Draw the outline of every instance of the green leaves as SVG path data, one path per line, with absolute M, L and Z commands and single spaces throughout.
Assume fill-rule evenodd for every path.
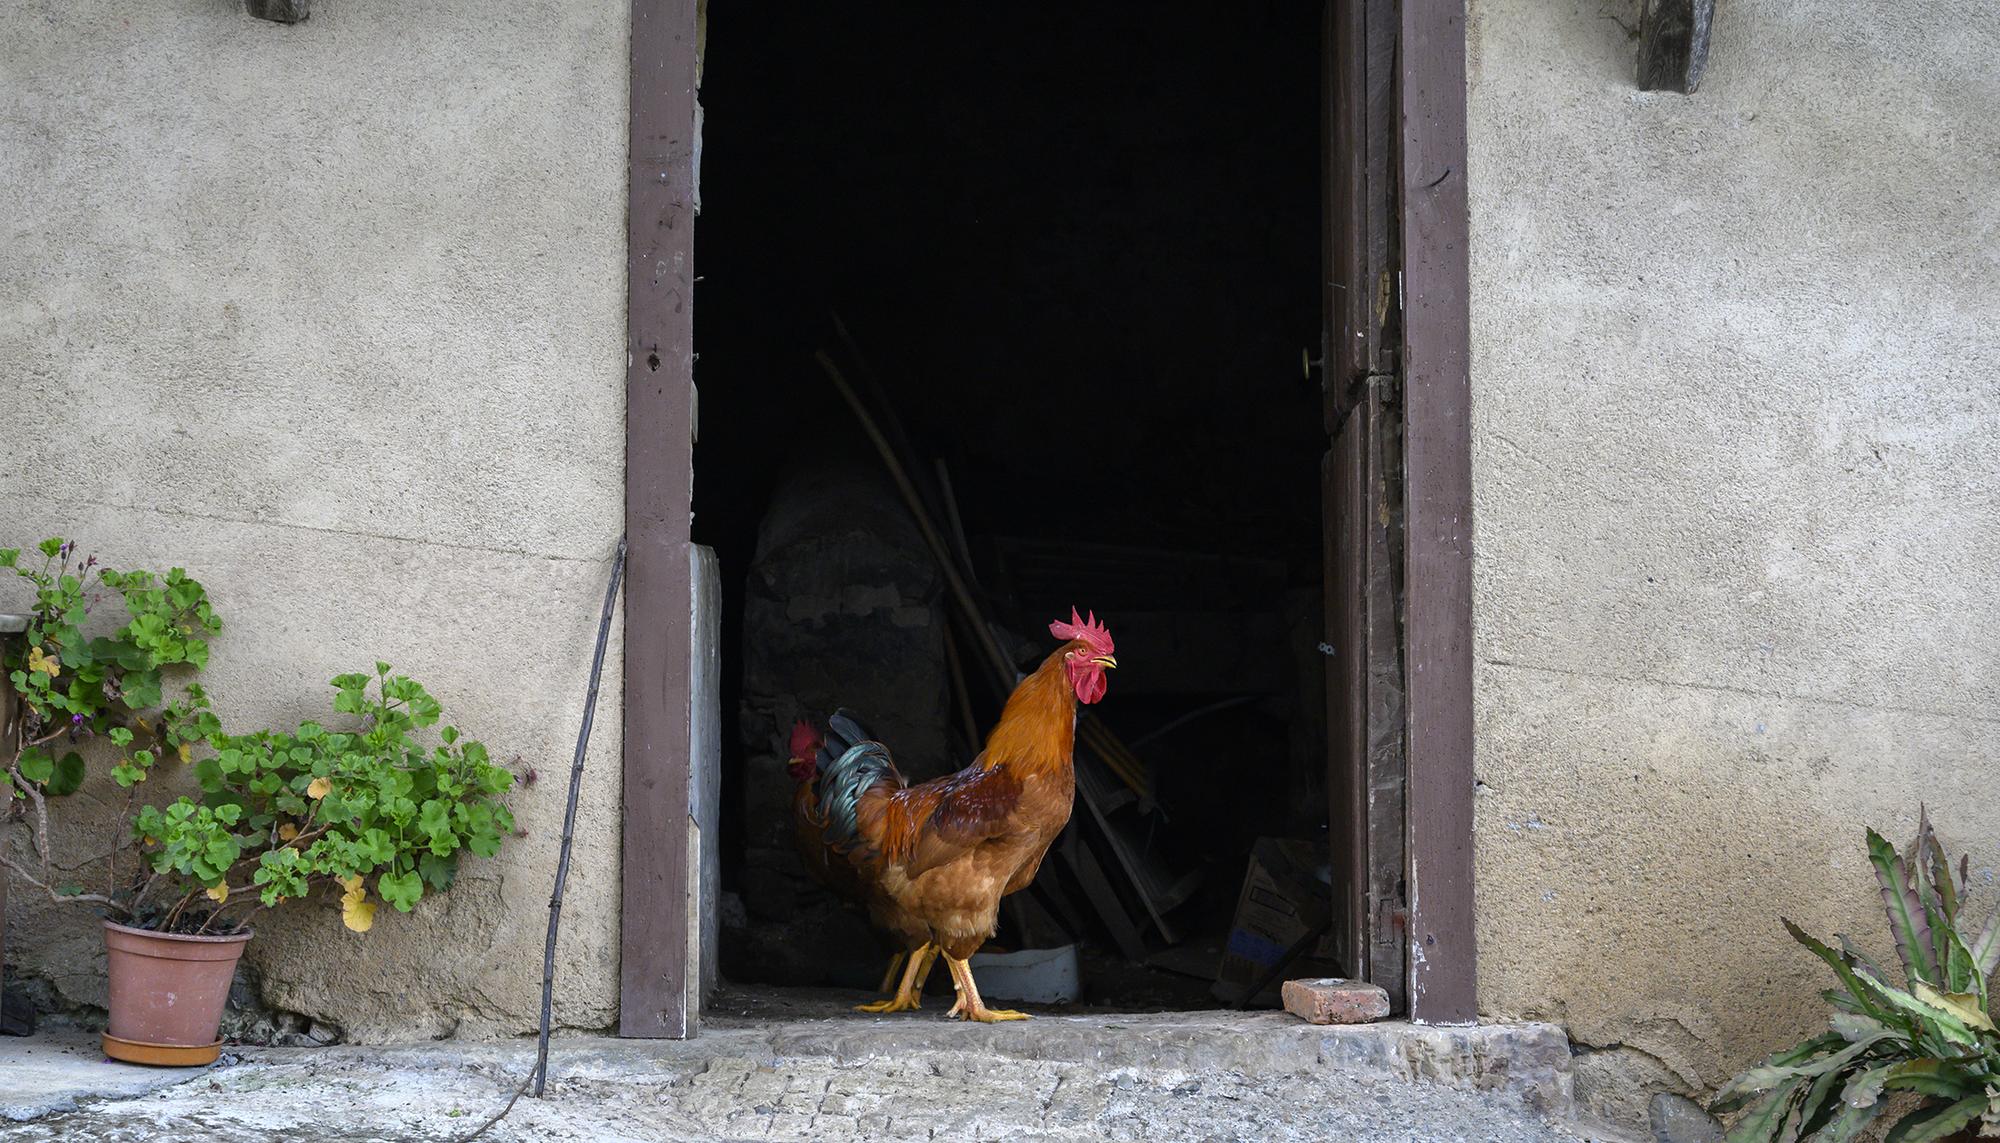
M 513 775 L 492 763 L 483 744 L 440 732 L 441 744 L 418 742 L 417 731 L 438 720 L 441 707 L 420 685 L 379 662 L 374 674 L 345 674 L 332 680 L 336 713 L 358 717 L 361 725 L 353 730 L 330 729 L 315 720 L 301 723 L 295 731 L 212 736 L 214 755 L 196 768 L 209 804 L 236 801 L 264 847 L 254 878 L 266 903 L 307 894 L 314 884 L 339 883 L 343 910 L 352 932 L 371 931 L 372 914 L 363 879 L 372 879 L 376 896 L 406 913 L 429 891 L 441 891 L 454 882 L 461 853 L 494 856 L 513 827 L 513 816 L 493 796 L 511 787 Z
M 31 782 L 39 784 L 47 783 L 54 774 L 54 759 L 46 750 L 31 747 L 23 751 L 19 758 L 18 767 L 23 777 Z
M 135 829 L 142 841 L 151 840 L 148 862 L 155 872 L 188 878 L 207 888 L 223 883 L 229 871 L 243 855 L 247 839 L 231 832 L 238 813 L 220 812 L 182 797 L 162 810 L 151 806 L 143 807 L 135 821 Z
M 423 885 L 418 874 L 413 871 L 400 874 L 385 874 L 377 879 L 377 890 L 382 899 L 401 912 L 410 912 L 423 893 Z
M 1891 1130 L 1886 1139 L 1918 1143 L 1945 1138 L 1979 1121 L 2000 1128 L 2000 1031 L 1989 1009 L 1988 977 L 2000 958 L 2000 923 L 1992 919 L 1969 941 L 1962 921 L 1964 862 L 1957 881 L 1925 811 L 1920 813 L 1919 837 L 1903 855 L 1872 830 L 1867 833 L 1870 861 L 1905 973 L 1906 987 L 1889 983 L 1885 972 L 1842 936 L 1838 952 L 1785 920 L 1790 935 L 1833 969 L 1844 988 L 1823 993 L 1834 1008 L 1831 1034 L 1816 1037 L 1743 1073 L 1724 1089 L 1713 1107 L 1726 1113 L 1762 1096 L 1730 1129 L 1730 1140 L 1844 1142 L 1855 1138 L 1883 1110 L 1885 1092 L 1912 1092 L 1926 1101 Z
M 1882 836 L 1870 828 L 1867 832 L 1870 862 L 1875 870 L 1899 957 L 1908 978 L 1935 981 L 1937 969 L 1926 910 L 1911 880 L 1905 861 Z
M 249 900 L 245 880 L 257 887 L 256 900 L 271 906 L 338 882 L 351 929 L 367 931 L 374 911 L 365 886 L 402 912 L 454 882 L 462 855 L 494 856 L 515 824 L 500 798 L 514 778 L 455 726 L 425 733 L 441 721 L 442 705 L 421 685 L 384 661 L 332 680 L 334 725 L 304 721 L 294 730 L 227 735 L 203 688 L 187 678 L 207 665 L 210 639 L 223 629 L 202 584 L 176 566 L 165 572 L 104 568 L 63 538 L 49 538 L 30 552 L 0 548 L 0 577 L 11 573 L 33 597 L 27 630 L 0 647 L 0 672 L 21 698 L 21 735 L 12 741 L 72 742 L 80 749 L 28 747 L 0 764 L 0 802 L 33 794 L 57 798 L 80 790 L 98 758 L 116 786 L 132 792 L 130 826 L 154 879 L 135 879 L 113 893 L 133 894 L 141 884 L 180 894 L 169 909 L 150 896 L 139 920 L 189 932 L 212 913 Z M 142 804 L 154 770 L 188 764 L 200 793 L 159 805 Z
M 1982 1094 L 1965 1098 L 1953 1103 L 1935 1106 L 1912 1114 L 1898 1123 L 1884 1136 L 1884 1143 L 1933 1143 L 1953 1135 L 1979 1120 L 1987 1105 L 1987 1097 Z
M 43 793 L 55 797 L 68 796 L 80 788 L 86 775 L 86 767 L 82 757 L 77 751 L 69 751 L 56 759 L 51 776 L 46 781 Z

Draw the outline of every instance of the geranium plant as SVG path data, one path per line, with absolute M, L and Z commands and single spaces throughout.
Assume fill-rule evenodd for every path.
M 344 922 L 358 932 L 371 928 L 376 898 L 406 912 L 428 891 L 448 888 L 463 852 L 491 857 L 515 823 L 500 798 L 514 777 L 450 725 L 428 734 L 441 718 L 440 704 L 419 684 L 384 664 L 333 679 L 335 727 L 308 721 L 291 730 L 225 735 L 203 689 L 190 683 L 170 702 L 163 702 L 167 671 L 198 671 L 208 657 L 205 638 L 221 629 L 201 587 L 177 568 L 164 575 L 97 569 L 94 558 L 77 562 L 72 545 L 55 539 L 42 544 L 42 564 L 24 567 L 19 551 L 0 551 L 0 563 L 35 585 L 35 606 L 26 637 L 7 650 L 6 667 L 23 704 L 7 774 L 9 791 L 29 811 L 35 861 L 26 864 L 0 853 L 7 867 L 58 899 L 100 904 L 126 924 L 167 933 L 208 934 L 240 931 L 258 911 L 337 884 Z M 66 867 L 51 855 L 50 804 L 83 784 L 85 739 L 96 735 L 109 745 L 109 778 L 126 791 L 124 811 L 111 850 Z M 109 636 L 86 640 L 83 631 L 100 596 L 87 581 L 91 572 L 124 600 L 129 619 Z M 190 761 L 198 791 L 155 801 L 139 796 L 160 767 Z
M 367 931 L 375 912 L 365 884 L 372 878 L 378 898 L 407 913 L 426 892 L 450 887 L 462 853 L 492 857 L 515 826 L 510 812 L 497 798 L 513 785 L 513 774 L 493 763 L 481 742 L 465 740 L 454 726 L 442 727 L 433 746 L 419 741 L 416 734 L 440 721 L 440 705 L 421 685 L 378 662 L 373 674 L 348 674 L 333 679 L 335 712 L 359 717 L 359 727 L 341 731 L 307 721 L 292 732 L 213 737 L 214 754 L 195 766 L 204 801 L 142 812 L 135 824 L 157 869 L 200 881 L 222 915 L 247 898 L 257 902 L 241 915 L 306 895 L 316 884 L 339 884 L 344 921 L 351 930 Z
M 2000 1138 L 2000 1030 L 1996 1030 L 1992 977 L 2000 967 L 2000 912 L 1978 924 L 1963 911 L 1969 865 L 1962 857 L 1957 880 L 1926 814 L 1921 814 L 1919 834 L 1904 854 L 1870 829 L 1867 842 L 1905 981 L 1899 987 L 1885 970 L 1840 935 L 1838 951 L 1784 920 L 1790 935 L 1833 968 L 1843 987 L 1823 993 L 1834 1009 L 1829 1031 L 1782 1052 L 1737 1077 L 1719 1093 L 1712 1110 L 1722 1113 L 1744 1109 L 1729 1131 L 1731 1141 L 1813 1140 L 1834 1143 L 1855 1139 L 1885 1111 L 1887 1093 L 1912 1093 L 1919 1101 L 1885 1135 L 1886 1143 L 1924 1143 L 1977 1133 Z
M 51 849 L 50 802 L 74 793 L 87 777 L 83 748 L 92 737 L 108 738 L 117 745 L 119 781 L 130 789 L 160 757 L 188 758 L 194 745 L 220 729 L 201 688 L 190 683 L 172 703 L 163 702 L 169 674 L 198 672 L 208 660 L 207 639 L 222 629 L 201 584 L 176 567 L 163 574 L 100 567 L 95 556 L 79 557 L 73 543 L 52 537 L 32 552 L 0 548 L 0 570 L 9 570 L 33 592 L 26 630 L 20 638 L 7 640 L 0 664 L 20 704 L 11 725 L 0 729 L 0 792 L 15 814 L 30 816 L 33 857 L 24 863 L 0 850 L 0 863 L 53 896 L 108 905 L 120 912 L 120 855 L 128 844 L 122 828 L 109 850 L 70 867 L 57 863 Z M 87 635 L 93 614 L 113 599 L 122 607 L 123 619 L 107 634 Z M 77 875 L 97 862 L 103 864 L 104 893 L 86 892 Z M 127 797 L 127 818 L 137 798 Z

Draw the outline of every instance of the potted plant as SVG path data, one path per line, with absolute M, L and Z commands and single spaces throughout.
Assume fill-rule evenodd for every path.
M 1928 1143 L 2000 1137 L 2000 1031 L 1996 1031 L 1992 978 L 2000 965 L 2000 912 L 1976 926 L 1962 912 L 1969 864 L 1961 858 L 1957 880 L 1925 812 L 1914 844 L 1901 855 L 1873 829 L 1867 835 L 1870 862 L 1876 873 L 1904 978 L 1902 987 L 1890 982 L 1890 975 L 1840 935 L 1838 951 L 1784 920 L 1792 937 L 1830 965 L 1844 987 L 1823 993 L 1833 1008 L 1829 1031 L 1783 1051 L 1737 1077 L 1719 1093 L 1711 1109 L 1719 1113 L 1741 1111 L 1727 1138 L 1736 1141 L 1812 1140 L 1833 1143 L 1855 1139 L 1887 1110 L 1889 1093 L 1905 1093 L 1904 1108 L 1885 1136 L 1886 1143 Z
M 348 729 L 308 721 L 291 730 L 226 735 L 197 684 L 164 705 L 160 672 L 175 665 L 197 670 L 206 660 L 205 636 L 221 629 L 200 586 L 177 569 L 165 575 L 100 571 L 98 580 L 122 596 L 130 619 L 110 635 L 87 641 L 81 633 L 93 601 L 82 582 L 96 563 L 73 564 L 73 547 L 50 540 L 41 567 L 23 570 L 18 552 L 0 551 L 0 567 L 12 567 L 38 589 L 30 632 L 5 664 L 23 703 L 7 782 L 29 818 L 33 858 L 25 863 L 0 852 L 6 867 L 58 900 L 91 904 L 103 910 L 111 981 L 106 1054 L 140 1063 L 201 1064 L 219 1055 L 218 1021 L 253 919 L 276 905 L 317 895 L 338 903 L 347 929 L 369 932 L 378 900 L 407 913 L 425 893 L 450 887 L 461 854 L 493 855 L 514 823 L 498 797 L 512 785 L 514 775 L 492 763 L 485 748 L 446 725 L 429 737 L 441 707 L 420 685 L 385 664 L 334 679 L 333 713 Z M 55 757 L 51 744 L 81 745 L 88 736 L 108 744 L 110 780 L 126 791 L 119 844 L 60 881 L 51 853 L 49 804 L 78 789 L 87 778 L 81 750 Z M 139 795 L 160 768 L 188 764 L 198 791 L 150 800 Z

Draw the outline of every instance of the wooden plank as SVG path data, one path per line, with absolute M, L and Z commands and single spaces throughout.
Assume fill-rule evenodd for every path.
M 690 1025 L 698 1028 L 699 1009 L 720 986 L 720 800 L 723 727 L 721 641 L 722 586 L 718 559 L 712 547 L 690 545 L 691 612 L 690 659 L 690 865 L 693 887 L 688 898 L 687 963 L 699 970 L 686 973 Z
M 1691 94 L 1696 91 L 1705 71 L 1713 22 L 1714 0 L 1646 0 L 1640 21 L 1640 44 L 1638 56 L 1638 85 L 1641 90 L 1662 90 Z
M 1148 954 L 1142 933 L 1127 911 L 1077 824 L 1073 823 L 1063 834 L 1062 851 L 1065 862 L 1083 889 L 1100 919 L 1111 933 L 1123 956 L 1134 963 L 1143 963 Z
M 695 1030 L 684 980 L 699 967 L 688 962 L 687 901 L 690 891 L 690 514 L 693 417 L 692 338 L 692 230 L 694 210 L 696 0 L 634 0 L 631 8 L 628 239 L 626 522 L 630 556 L 625 590 L 622 898 L 620 1035 L 683 1038 Z
M 1425 1023 L 1465 1023 L 1477 1019 L 1472 872 L 1473 723 L 1472 712 L 1469 294 L 1466 147 L 1465 0 L 1402 0 L 1400 79 L 1403 290 L 1407 761 L 1409 996 L 1412 1018 Z
M 1323 202 L 1326 210 L 1326 340 L 1323 373 L 1327 430 L 1332 434 L 1359 399 L 1365 378 L 1393 370 L 1394 346 L 1389 332 L 1394 318 L 1392 263 L 1394 229 L 1393 136 L 1396 19 L 1393 0 L 1330 0 L 1325 9 L 1324 120 L 1327 127 Z
M 1342 971 L 1357 979 L 1369 979 L 1367 924 L 1367 826 L 1363 759 L 1365 755 L 1365 691 L 1359 669 L 1365 639 L 1361 587 L 1365 575 L 1363 531 L 1358 524 L 1365 476 L 1365 428 L 1350 416 L 1322 464 L 1325 512 L 1325 610 L 1331 654 L 1327 679 L 1329 742 L 1329 840 L 1332 871 L 1332 949 Z
M 1407 775 L 1401 601 L 1402 472 L 1399 442 L 1400 416 L 1390 397 L 1397 387 L 1391 377 L 1371 378 L 1363 406 L 1353 419 L 1365 426 L 1364 477 L 1360 509 L 1366 549 L 1361 589 L 1365 645 L 1362 673 L 1366 722 L 1362 779 L 1368 828 L 1365 861 L 1368 981 L 1383 988 L 1394 1011 L 1407 1012 Z
M 1373 378 L 1344 426 L 1326 463 L 1330 514 L 1327 602 L 1334 655 L 1329 674 L 1330 762 L 1329 783 L 1331 836 L 1336 847 L 1333 932 L 1338 956 L 1348 974 L 1381 986 L 1399 1011 L 1405 1002 L 1405 777 L 1402 660 L 1397 609 L 1399 560 L 1395 539 L 1400 518 L 1390 379 Z

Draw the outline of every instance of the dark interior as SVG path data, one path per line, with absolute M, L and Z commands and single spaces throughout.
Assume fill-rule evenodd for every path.
M 1139 931 L 1116 933 L 1072 868 L 1045 864 L 1050 896 L 1005 912 L 997 946 L 1016 949 L 1070 936 L 1082 949 L 1085 1004 L 1116 1008 L 1207 1007 L 1257 838 L 1325 844 L 1320 388 L 1301 373 L 1301 349 L 1321 342 L 1319 6 L 1304 3 L 837 6 L 742 0 L 711 8 L 702 85 L 701 213 L 697 230 L 695 540 L 718 551 L 724 579 L 724 975 L 736 983 L 873 988 L 883 960 L 860 921 L 819 910 L 825 892 L 785 867 L 783 729 L 830 696 L 868 718 L 914 778 L 958 768 L 973 757 L 964 710 L 983 733 L 1001 700 L 977 669 L 974 635 L 925 551 L 875 449 L 814 358 L 822 348 L 896 425 L 942 532 L 973 569 L 973 589 L 1016 664 L 1029 669 L 1054 646 L 1046 625 L 1077 604 L 1109 622 L 1122 664 L 1096 714 L 1138 761 L 1145 793 L 1101 766 L 1108 820 L 1087 840 Z M 1176 889 L 1164 923 L 1154 921 L 1116 846 Z M 938 649 L 948 628 L 966 681 L 962 698 Z M 833 582 L 809 604 L 799 584 L 817 573 Z M 884 584 L 879 607 L 855 583 Z M 784 577 L 758 569 L 783 556 Z

